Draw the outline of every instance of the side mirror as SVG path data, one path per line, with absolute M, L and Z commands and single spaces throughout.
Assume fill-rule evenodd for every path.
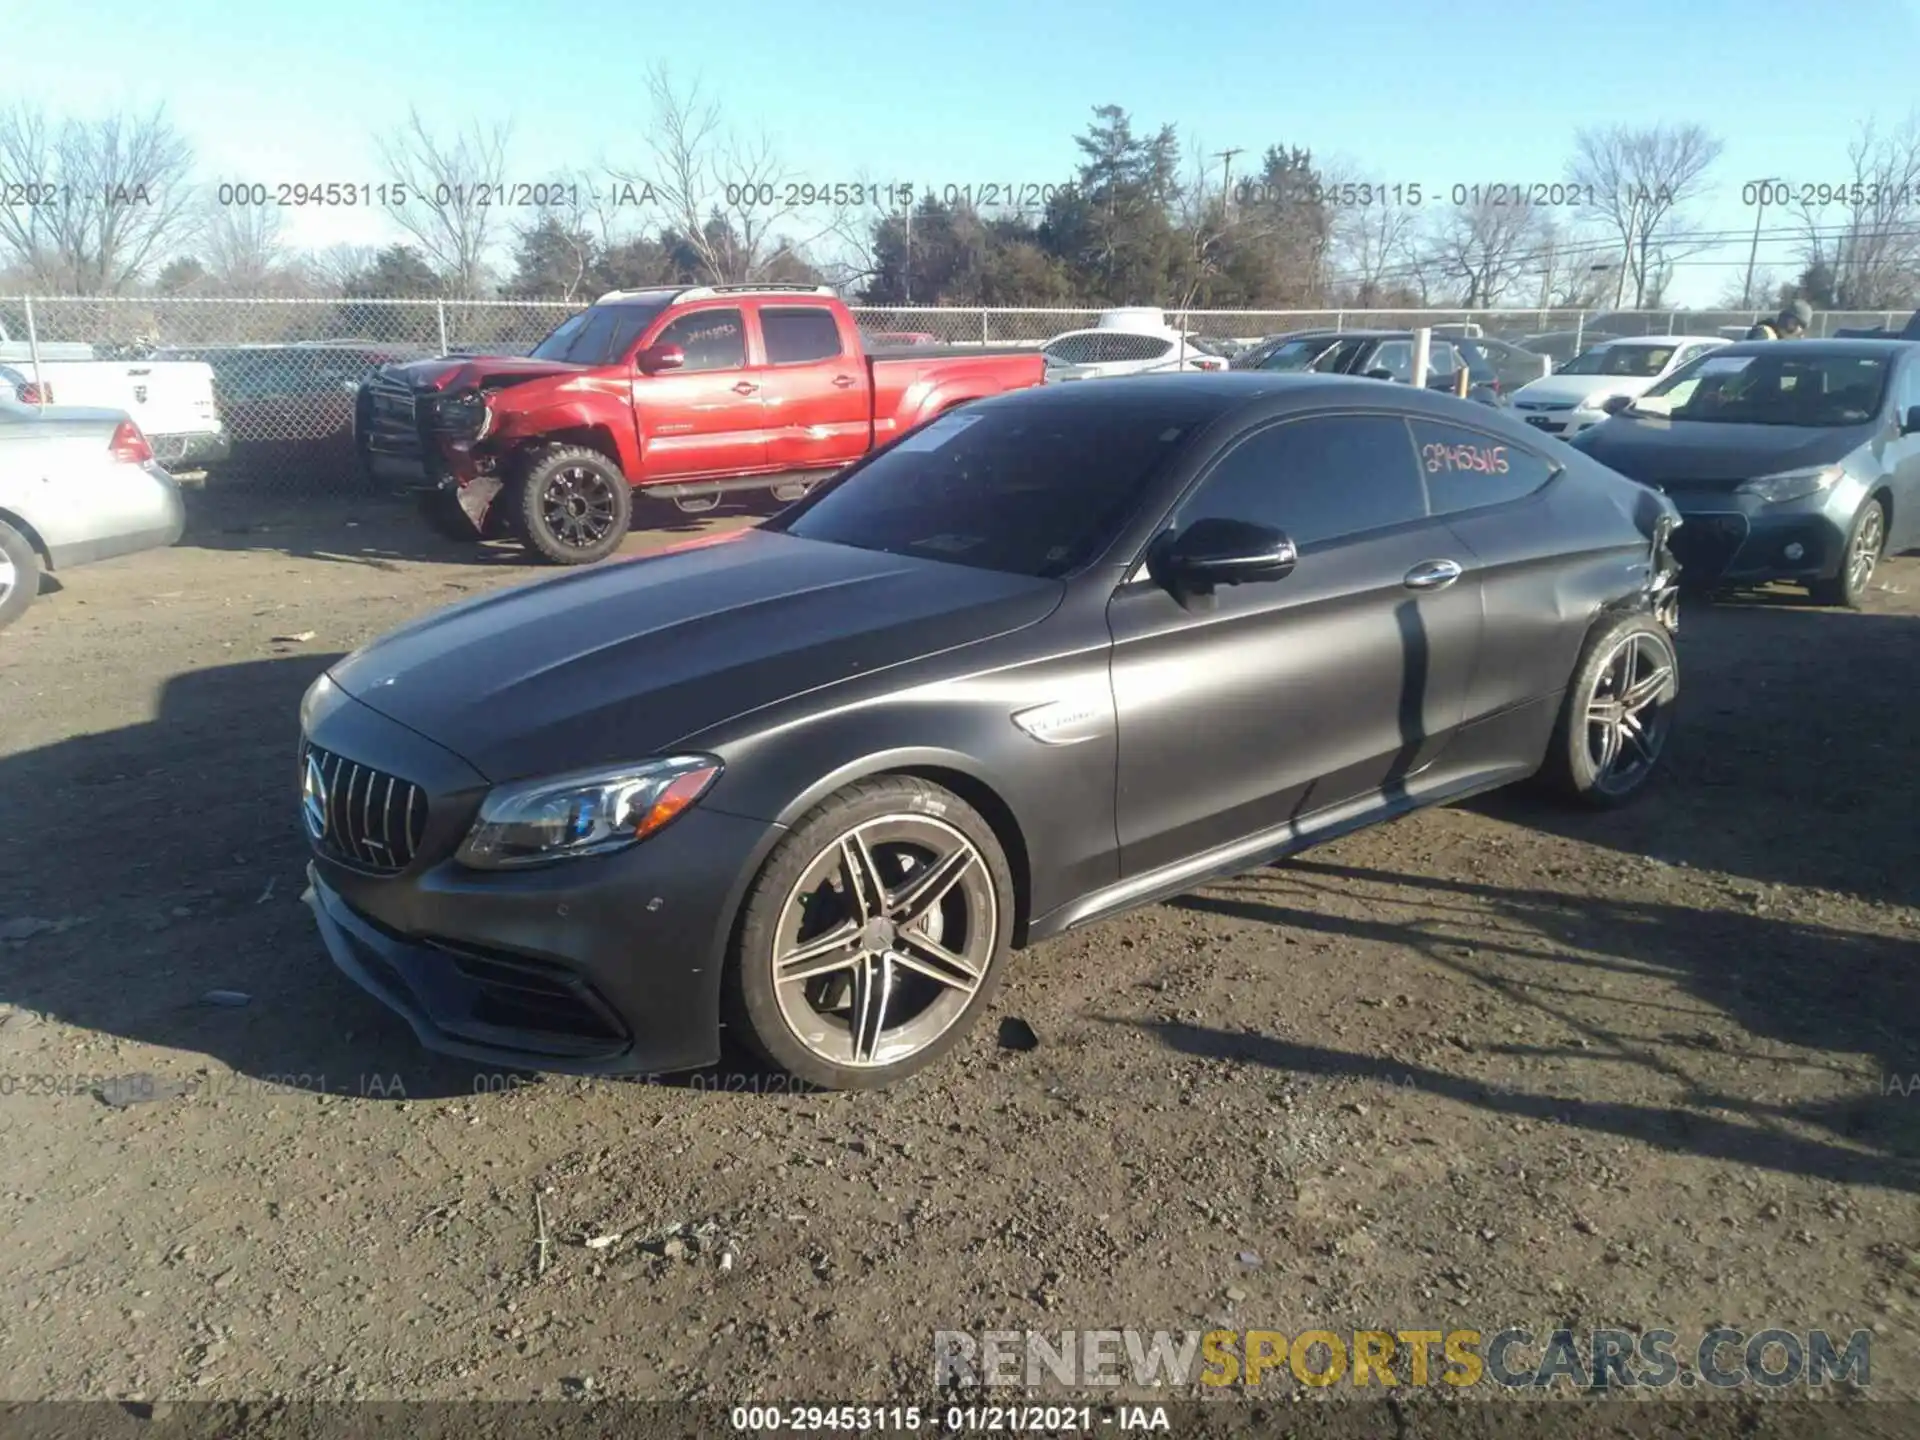
M 1607 415 L 1616 415 L 1631 407 L 1634 402 L 1634 397 L 1622 395 L 1610 396 L 1603 404 L 1602 409 Z
M 1911 434 L 1920 431 L 1920 405 L 1915 405 L 1908 408 L 1904 413 L 1901 424 L 1901 434 Z
M 1392 381 L 1395 377 L 1391 371 L 1376 367 L 1365 372 L 1365 378 L 1384 381 Z
M 1271 527 L 1225 518 L 1209 518 L 1196 521 L 1181 532 L 1164 538 L 1149 557 L 1149 574 L 1178 598 L 1194 593 L 1210 593 L 1215 586 L 1277 580 L 1291 573 L 1297 562 L 1297 549 L 1284 533 Z
M 658 345 L 642 350 L 636 358 L 637 368 L 643 373 L 651 375 L 681 369 L 686 363 L 685 355 L 681 347 L 670 345 Z

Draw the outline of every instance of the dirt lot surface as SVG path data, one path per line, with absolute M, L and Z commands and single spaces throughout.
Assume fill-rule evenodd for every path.
M 1420 816 L 1019 955 L 995 1013 L 945 1066 L 885 1096 L 790 1094 L 739 1064 L 665 1085 L 502 1077 L 436 1058 L 326 961 L 305 908 L 293 770 L 297 697 L 331 659 L 429 607 L 550 572 L 434 539 L 397 508 L 206 494 L 180 547 L 76 572 L 0 640 L 0 1241 L 0 1396 L 115 1399 L 680 1397 L 859 1400 L 928 1392 L 935 1329 L 1595 1327 L 1872 1329 L 1872 1394 L 1920 1396 L 1920 1073 L 1915 799 L 1920 798 L 1920 559 L 1889 562 L 1867 614 L 1818 613 L 1785 596 L 1689 610 L 1682 631 L 1684 714 L 1659 791 L 1624 814 L 1581 816 L 1519 793 Z M 751 518 L 734 512 L 636 536 L 634 549 Z M 544 1275 L 536 1267 L 536 1197 L 552 1242 Z M 1270 1375 L 1268 1399 L 1305 1391 Z

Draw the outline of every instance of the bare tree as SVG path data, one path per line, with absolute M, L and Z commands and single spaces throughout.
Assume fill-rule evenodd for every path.
M 69 119 L 54 125 L 39 109 L 20 104 L 0 113 L 0 175 L 15 183 L 0 200 L 0 248 L 41 285 L 83 294 L 120 292 L 140 279 L 150 264 L 192 240 L 200 218 L 189 183 L 193 150 L 160 108 L 144 116 L 123 112 L 92 120 Z
M 512 126 L 503 122 L 488 127 L 476 122 L 448 139 L 431 132 L 417 109 L 410 109 L 407 123 L 389 135 L 375 139 L 392 197 L 386 209 L 459 296 L 473 297 L 485 290 L 490 256 L 503 228 L 507 158 Z
M 201 252 L 208 277 L 220 291 L 230 295 L 264 295 L 282 287 L 288 258 L 284 241 L 284 212 L 273 206 L 215 206 L 206 222 Z
M 1576 225 L 1569 226 L 1543 214 L 1530 261 L 1521 286 L 1522 298 L 1533 299 L 1541 309 L 1592 309 L 1609 303 L 1615 284 L 1610 267 L 1595 268 L 1609 247 Z
M 727 125 L 719 103 L 704 92 L 698 79 L 680 86 L 664 63 L 650 69 L 645 82 L 652 109 L 647 145 L 650 160 L 645 172 L 630 168 L 613 171 L 615 181 L 644 195 L 710 283 L 738 283 L 755 280 L 770 263 L 838 232 L 845 221 L 831 214 L 832 206 L 805 206 L 813 215 L 828 214 L 808 235 L 788 236 L 780 233 L 801 211 L 799 191 L 772 138 L 763 132 L 744 136 Z
M 1806 235 L 1801 264 L 1805 272 L 1822 272 L 1831 277 L 1834 305 L 1845 309 L 1889 309 L 1908 305 L 1920 287 L 1920 111 L 1915 111 L 1891 133 L 1881 133 L 1871 121 L 1864 125 L 1848 149 L 1848 169 L 1827 205 L 1803 206 L 1798 213 Z
M 1685 208 L 1709 190 L 1708 173 L 1725 147 L 1698 124 L 1658 125 L 1639 129 L 1623 126 L 1578 131 L 1567 179 L 1589 197 L 1589 217 L 1619 245 L 1620 297 L 1637 309 L 1649 303 L 1676 262 L 1709 246 L 1691 236 Z
M 1444 212 L 1430 234 L 1426 249 L 1440 275 L 1462 288 L 1462 303 L 1469 308 L 1489 308 L 1499 304 L 1531 268 L 1539 263 L 1543 235 L 1541 214 L 1530 205 L 1485 202 Z
M 1335 213 L 1332 247 L 1336 271 L 1353 306 L 1374 309 L 1406 291 L 1406 270 L 1417 231 L 1414 209 L 1383 203 L 1343 205 Z
M 299 263 L 310 284 L 328 293 L 342 294 L 351 280 L 365 272 L 373 263 L 378 253 L 378 247 L 362 244 L 342 243 L 305 255 Z

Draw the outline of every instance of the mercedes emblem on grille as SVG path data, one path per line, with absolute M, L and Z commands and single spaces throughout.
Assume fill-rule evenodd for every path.
M 303 784 L 302 811 L 305 827 L 314 841 L 325 839 L 328 826 L 328 792 L 326 779 L 318 759 L 310 754 L 307 759 Z
M 135 400 L 138 403 L 145 404 L 148 398 L 148 387 L 144 385 L 136 385 L 133 390 Z

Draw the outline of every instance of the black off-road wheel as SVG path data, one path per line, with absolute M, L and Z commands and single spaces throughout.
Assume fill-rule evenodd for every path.
M 1002 979 L 1015 917 L 1015 890 L 1003 850 L 987 821 L 959 797 L 923 779 L 885 777 L 855 784 L 830 797 L 793 828 L 769 857 L 744 904 L 727 964 L 725 991 L 730 1030 L 767 1061 L 807 1084 L 830 1090 L 883 1089 L 937 1061 L 957 1044 L 989 1004 Z
M 29 541 L 10 525 L 0 521 L 0 630 L 18 619 L 33 602 L 38 593 L 41 573 L 39 558 Z
M 1644 793 L 1660 764 L 1673 723 L 1679 691 L 1677 655 L 1671 633 L 1649 614 L 1635 613 L 1602 619 L 1591 631 L 1567 690 L 1541 778 L 1565 797 L 1592 808 L 1605 809 L 1622 806 Z
M 572 566 L 593 563 L 613 553 L 625 538 L 632 522 L 633 490 L 618 466 L 599 452 L 580 446 L 548 446 L 528 454 L 516 483 L 495 500 L 496 504 L 509 504 L 519 537 L 532 550 L 550 563 Z
M 1871 581 L 1885 548 L 1887 532 L 1885 508 L 1878 498 L 1870 498 L 1861 505 L 1850 528 L 1838 573 L 1834 578 L 1814 582 L 1809 587 L 1810 596 L 1818 605 L 1857 609 L 1863 604 Z

